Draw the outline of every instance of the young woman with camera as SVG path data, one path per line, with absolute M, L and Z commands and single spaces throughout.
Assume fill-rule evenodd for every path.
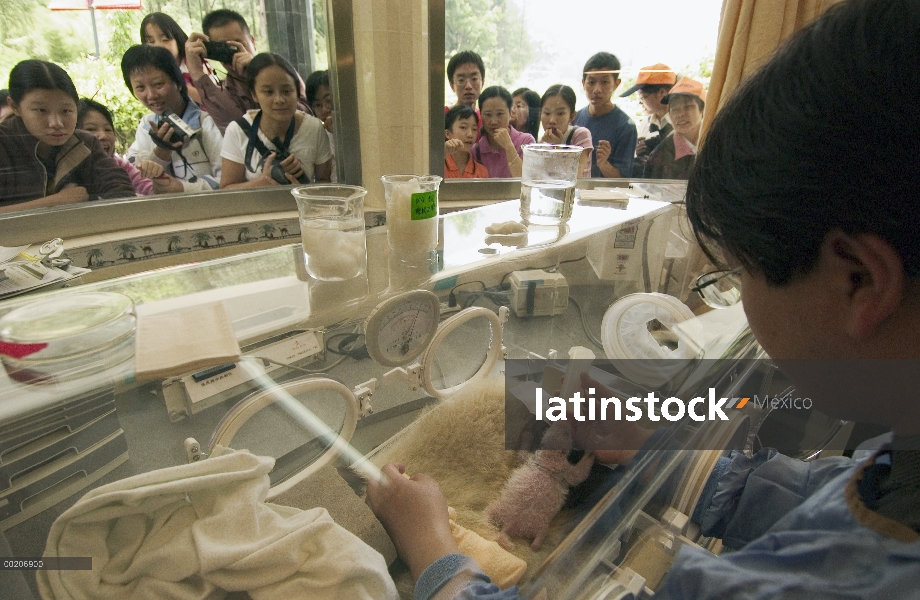
M 202 104 L 199 92 L 195 89 L 193 79 L 186 64 L 185 45 L 189 37 L 175 20 L 167 14 L 160 12 L 154 12 L 145 16 L 140 25 L 140 44 L 159 46 L 166 49 L 173 55 L 179 66 L 187 85 L 188 94 L 198 105 Z M 209 76 L 214 77 L 212 69 L 206 59 L 202 59 L 203 69 Z
M 67 204 L 103 198 L 133 197 L 134 191 L 127 173 L 106 154 L 98 140 L 90 134 L 76 129 L 79 98 L 73 82 L 62 68 L 52 63 L 38 60 L 26 60 L 17 64 L 10 73 L 8 105 L 15 112 L 0 123 L 0 212 Z
M 254 56 L 247 69 L 247 81 L 250 90 L 260 109 L 249 111 L 226 128 L 221 155 L 223 159 L 220 188 L 249 187 L 331 181 L 332 152 L 322 121 L 297 109 L 300 99 L 300 87 L 296 72 L 289 62 L 278 54 L 262 53 Z
M 182 192 L 207 191 L 218 188 L 221 175 L 221 162 L 220 153 L 222 136 L 213 119 L 188 97 L 186 83 L 174 58 L 165 48 L 149 45 L 131 47 L 124 54 L 121 65 L 125 83 L 139 101 L 153 113 L 142 118 L 137 130 L 134 142 L 126 153 L 130 161 L 137 163 L 146 160 L 152 160 L 165 168 L 165 173 L 174 177 L 161 192 Z

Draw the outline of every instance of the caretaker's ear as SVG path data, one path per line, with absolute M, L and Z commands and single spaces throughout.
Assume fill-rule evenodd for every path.
M 851 235 L 838 231 L 832 231 L 822 246 L 823 261 L 831 271 L 831 280 L 840 282 L 840 289 L 846 291 L 846 297 L 840 299 L 845 307 L 844 326 L 848 335 L 859 340 L 870 338 L 886 320 L 897 311 L 904 299 L 906 279 L 900 254 L 887 241 L 874 234 L 861 234 Z

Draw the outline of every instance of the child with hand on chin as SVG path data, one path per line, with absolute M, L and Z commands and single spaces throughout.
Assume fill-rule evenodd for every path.
M 593 149 L 591 133 L 587 128 L 574 126 L 576 96 L 574 91 L 571 87 L 557 84 L 548 88 L 541 99 L 541 120 L 544 130 L 544 135 L 540 142 L 548 143 L 580 146 L 585 149 L 579 162 L 579 177 L 587 178 L 591 177 L 591 153 Z
M 489 173 L 485 166 L 475 161 L 471 155 L 470 150 L 476 141 L 477 129 L 477 116 L 474 110 L 468 106 L 460 104 L 451 108 L 445 115 L 445 178 L 489 178 Z

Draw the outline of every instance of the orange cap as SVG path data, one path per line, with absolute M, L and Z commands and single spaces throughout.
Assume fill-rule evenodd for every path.
M 662 98 L 662 103 L 667 104 L 671 95 L 677 94 L 688 95 L 697 97 L 704 102 L 706 101 L 706 92 L 702 84 L 695 80 L 684 77 L 672 87 L 669 93 Z
M 629 96 L 645 85 L 674 85 L 677 79 L 676 73 L 668 66 L 662 63 L 658 63 L 653 65 L 642 67 L 638 74 L 635 85 L 631 87 L 621 94 L 621 97 Z

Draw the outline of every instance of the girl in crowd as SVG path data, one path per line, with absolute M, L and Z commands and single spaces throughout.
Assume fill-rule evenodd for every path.
M 194 86 L 193 80 L 187 68 L 185 56 L 185 46 L 188 36 L 173 18 L 161 12 L 154 12 L 145 16 L 140 27 L 140 43 L 166 48 L 173 55 L 179 66 L 187 85 L 189 97 L 201 106 L 201 98 Z M 203 68 L 206 73 L 213 73 L 206 59 L 203 59 Z
M 671 134 L 662 141 L 649 156 L 644 169 L 644 177 L 650 179 L 688 179 L 697 155 L 706 93 L 700 82 L 684 77 L 662 98 L 662 102 L 668 106 L 669 116 L 674 129 Z
M 218 187 L 221 174 L 220 152 L 222 137 L 212 118 L 188 97 L 186 83 L 175 60 L 167 50 L 158 46 L 145 45 L 130 47 L 123 57 L 121 66 L 125 83 L 139 101 L 153 113 L 142 118 L 137 130 L 134 142 L 128 150 L 128 157 L 135 165 L 149 159 L 163 167 L 166 173 L 174 177 L 165 181 L 162 192 L 209 191 Z M 162 117 L 171 112 L 182 119 L 195 133 L 190 137 L 184 135 Z
M 591 133 L 587 128 L 571 125 L 576 113 L 575 109 L 576 97 L 574 90 L 568 86 L 556 84 L 547 89 L 541 100 L 541 110 L 540 114 L 544 132 L 541 142 L 553 144 L 562 144 L 580 146 L 585 149 L 580 160 L 579 167 L 580 177 L 591 178 L 591 167 L 590 160 L 593 147 Z
M 538 93 L 528 88 L 519 88 L 512 93 L 513 104 L 511 114 L 511 123 L 518 131 L 529 133 L 536 139 L 539 131 L 541 101 Z
M 534 143 L 535 139 L 531 134 L 519 132 L 509 123 L 512 105 L 512 97 L 508 90 L 500 86 L 492 86 L 483 90 L 478 100 L 483 126 L 482 136 L 473 149 L 473 156 L 475 160 L 485 166 L 491 178 L 501 178 L 522 177 L 522 148 L 524 144 Z
M 73 82 L 62 68 L 52 63 L 38 60 L 26 60 L 17 64 L 10 73 L 8 104 L 15 114 L 0 122 L 0 211 L 7 211 L 67 204 L 94 199 L 134 196 L 134 191 L 127 174 L 104 151 L 98 140 L 90 134 L 76 130 L 77 115 L 79 98 Z
M 222 149 L 223 169 L 220 183 L 222 188 L 248 187 L 330 181 L 332 154 L 326 132 L 320 120 L 297 109 L 300 98 L 298 78 L 293 66 L 278 54 L 262 53 L 254 56 L 247 69 L 247 84 L 260 109 L 249 111 L 227 127 Z M 281 171 L 273 168 L 279 156 Z
M 100 141 L 106 154 L 127 172 L 137 195 L 150 195 L 169 188 L 171 184 L 171 177 L 165 173 L 162 166 L 150 160 L 140 161 L 136 166 L 127 159 L 115 153 L 116 137 L 112 114 L 104 105 L 93 100 L 85 98 L 81 100 L 77 123 L 77 128 L 90 133 Z

